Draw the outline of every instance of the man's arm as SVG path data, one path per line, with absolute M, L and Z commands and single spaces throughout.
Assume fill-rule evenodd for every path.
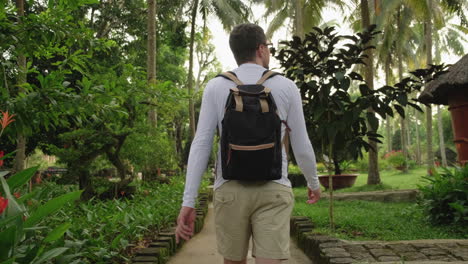
M 307 133 L 302 105 L 302 100 L 298 89 L 295 84 L 291 82 L 290 92 L 291 92 L 289 108 L 287 119 L 287 123 L 291 129 L 290 136 L 291 145 L 297 162 L 307 181 L 309 190 L 308 194 L 309 198 L 309 203 L 315 203 L 320 197 L 320 188 L 317 175 L 316 162 L 315 154 Z
M 195 211 L 195 202 L 198 195 L 198 191 L 202 178 L 203 174 L 206 169 L 209 157 L 211 152 L 215 130 L 217 125 L 217 111 L 214 95 L 214 87 L 211 81 L 206 87 L 203 94 L 202 102 L 196 134 L 191 146 L 189 156 L 183 202 L 177 221 L 176 236 L 177 244 L 181 238 L 187 241 L 192 236 L 194 231 Z

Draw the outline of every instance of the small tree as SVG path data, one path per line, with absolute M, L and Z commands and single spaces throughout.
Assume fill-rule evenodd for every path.
M 410 105 L 422 111 L 415 103 L 417 99 L 408 100 L 408 94 L 414 90 L 420 90 L 425 81 L 431 80 L 428 77 L 441 70 L 444 66 L 435 66 L 425 70 L 418 70 L 412 73 L 414 78 L 406 78 L 394 86 L 386 86 L 373 90 L 368 87 L 361 75 L 355 71 L 356 66 L 364 65 L 364 51 L 374 47 L 367 44 L 377 33 L 373 24 L 367 31 L 352 36 L 338 35 L 334 32 L 334 27 L 328 27 L 322 30 L 316 27 L 303 40 L 294 36 L 292 41 L 281 42 L 284 46 L 277 52 L 273 50 L 274 57 L 279 60 L 286 76 L 296 82 L 304 102 L 304 111 L 307 128 L 313 145 L 321 154 L 326 154 L 329 158 L 325 160 L 333 164 L 335 174 L 341 174 L 340 162 L 349 156 L 355 159 L 362 156 L 362 149 L 368 151 L 371 147 L 366 139 L 382 143 L 378 139 L 382 136 L 374 132 L 378 130 L 379 122 L 376 116 L 368 112 L 369 108 L 385 119 L 387 115 L 393 116 L 393 108 L 404 118 L 404 106 Z M 332 228 L 333 229 L 332 181 L 330 176 L 330 209 Z

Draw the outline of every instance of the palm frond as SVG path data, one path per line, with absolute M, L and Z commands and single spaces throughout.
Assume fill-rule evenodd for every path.
M 285 22 L 288 17 L 289 12 L 288 11 L 288 6 L 285 6 L 282 10 L 278 12 L 272 20 L 269 25 L 266 33 L 267 39 L 271 39 L 272 35 L 281 27 L 285 24 Z

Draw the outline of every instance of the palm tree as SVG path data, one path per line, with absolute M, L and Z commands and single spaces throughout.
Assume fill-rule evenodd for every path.
M 244 22 L 246 22 L 250 14 L 250 9 L 241 1 L 217 0 L 193 0 L 192 5 L 190 5 L 191 11 L 191 25 L 189 51 L 189 70 L 187 84 L 189 99 L 189 113 L 190 127 L 192 138 L 195 136 L 196 129 L 195 120 L 195 113 L 192 95 L 193 85 L 193 71 L 194 49 L 195 35 L 197 14 L 200 12 L 204 22 L 204 27 L 206 27 L 206 23 L 209 14 L 214 14 L 221 22 L 226 30 L 229 30 L 237 24 Z
M 266 32 L 267 38 L 271 38 L 273 34 L 287 23 L 287 19 L 293 18 L 292 23 L 293 24 L 292 29 L 293 34 L 302 38 L 303 38 L 306 33 L 310 32 L 313 27 L 319 25 L 322 20 L 321 11 L 328 5 L 336 6 L 344 10 L 347 5 L 345 1 L 335 0 L 286 0 L 282 1 L 272 0 L 253 0 L 251 2 L 265 4 L 266 9 L 264 17 L 269 17 L 272 13 L 274 16 L 269 25 Z
M 447 50 L 460 54 L 463 50 L 461 42 L 465 38 L 462 36 L 468 32 L 464 27 L 457 25 L 447 25 L 444 21 L 444 11 L 447 11 L 441 3 L 437 1 L 435 7 L 433 1 L 408 0 L 404 1 L 383 1 L 384 16 L 377 17 L 376 21 L 381 27 L 384 33 L 383 36 L 382 45 L 378 45 L 379 57 L 379 61 L 387 63 L 386 55 L 397 53 L 398 74 L 401 80 L 404 63 L 410 69 L 426 65 L 432 64 L 432 43 L 445 42 L 439 45 Z M 427 137 L 428 147 L 428 166 L 430 170 L 433 164 L 432 141 L 432 110 L 429 106 L 426 110 Z M 402 144 L 406 145 L 409 131 L 405 132 L 408 123 L 402 122 Z M 432 37 L 433 20 L 439 33 Z M 463 3 L 458 0 L 454 0 L 453 3 L 459 3 L 463 7 Z M 440 58 L 440 53 L 436 53 L 436 58 Z M 445 28 L 446 34 L 439 29 Z M 425 52 L 425 56 L 418 55 Z M 449 12 L 454 13 L 454 8 Z M 403 151 L 408 148 L 403 146 Z M 398 25 L 396 31 L 394 25 Z M 419 134 L 417 134 L 417 141 L 419 138 Z M 424 58 L 419 60 L 414 58 Z M 421 143 L 418 140 L 417 145 Z M 423 21 L 424 27 L 421 26 Z M 436 49 L 439 51 L 443 49 Z M 418 149 L 418 156 L 420 152 Z
M 147 51 L 148 55 L 147 60 L 147 80 L 149 85 L 155 85 L 156 81 L 156 33 L 155 26 L 156 22 L 155 18 L 156 14 L 156 5 L 155 0 L 147 0 L 148 10 L 148 22 L 147 26 L 148 34 Z M 152 126 L 156 128 L 157 124 L 156 109 L 152 106 L 148 113 L 148 118 Z

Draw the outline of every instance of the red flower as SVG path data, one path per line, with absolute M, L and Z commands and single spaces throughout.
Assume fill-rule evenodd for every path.
M 0 213 L 1 215 L 6 208 L 7 208 L 8 204 L 8 199 L 4 199 L 6 198 L 0 196 Z
M 0 158 L 4 157 L 4 151 L 0 151 Z M 4 162 L 3 160 L 0 160 L 0 167 L 2 167 Z
M 16 192 L 13 194 L 17 199 L 20 198 L 21 195 L 20 192 Z
M 7 110 L 6 112 L 0 111 L 2 114 L 2 119 L 0 123 L 2 128 L 2 130 L 6 128 L 11 122 L 16 121 L 12 118 L 15 116 L 14 114 L 10 115 Z

